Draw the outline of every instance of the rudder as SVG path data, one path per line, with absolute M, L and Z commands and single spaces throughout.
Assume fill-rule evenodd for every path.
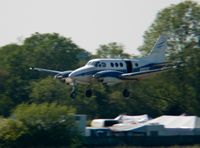
M 167 37 L 163 35 L 160 35 L 160 36 L 154 45 L 154 46 L 151 51 L 149 55 L 148 54 L 148 58 L 152 59 L 152 61 L 156 61 L 154 62 L 159 63 L 165 62 L 165 51 L 167 47 Z

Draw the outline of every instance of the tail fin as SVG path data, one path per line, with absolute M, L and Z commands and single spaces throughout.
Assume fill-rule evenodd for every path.
M 149 55 L 147 56 L 149 60 L 151 60 L 156 63 L 160 63 L 165 62 L 165 51 L 167 47 L 167 37 L 163 35 L 161 35 L 158 39 L 151 51 Z

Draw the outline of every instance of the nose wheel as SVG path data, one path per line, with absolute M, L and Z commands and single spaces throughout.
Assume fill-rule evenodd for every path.
M 87 89 L 85 92 L 85 96 L 87 97 L 91 97 L 92 95 L 92 90 L 91 89 Z
M 71 98 L 74 99 L 76 98 L 76 91 L 72 91 L 70 95 Z

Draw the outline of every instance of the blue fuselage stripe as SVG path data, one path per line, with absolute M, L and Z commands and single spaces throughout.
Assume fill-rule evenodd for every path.
M 92 76 L 97 73 L 101 71 L 108 70 L 112 70 L 124 73 L 127 73 L 127 69 L 118 69 L 120 70 L 116 69 L 100 69 L 98 70 L 97 69 L 93 70 L 84 72 L 81 73 L 76 75 L 77 77 L 82 76 Z M 133 67 L 132 72 L 137 72 L 142 71 L 140 70 L 145 68 L 148 70 L 153 70 L 162 68 L 164 65 L 156 63 L 150 63 L 152 64 L 148 64 L 140 67 L 134 68 Z M 112 76 L 115 77 L 115 75 Z M 111 76 L 110 74 L 109 76 Z

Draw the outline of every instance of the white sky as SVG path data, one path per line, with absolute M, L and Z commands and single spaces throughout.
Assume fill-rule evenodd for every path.
M 100 44 L 106 44 L 110 42 L 117 42 L 122 43 L 125 47 L 125 51 L 131 54 L 136 54 L 138 46 L 142 45 L 144 31 L 147 30 L 154 20 L 158 12 L 171 4 L 176 4 L 182 1 L 180 0 L 0 0 L 0 46 L 11 43 L 15 43 L 19 42 L 19 39 L 23 39 L 36 32 L 43 33 L 49 33 L 56 32 L 66 37 L 70 37 L 77 45 L 84 49 L 94 53 Z

